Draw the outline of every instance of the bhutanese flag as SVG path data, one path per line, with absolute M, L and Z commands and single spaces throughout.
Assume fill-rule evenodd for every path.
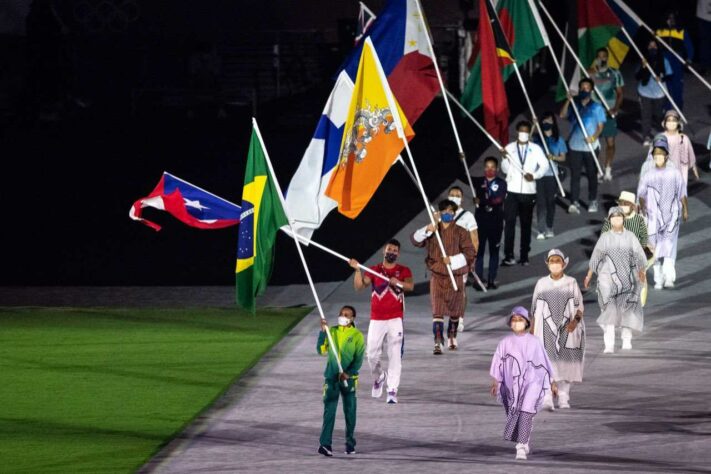
M 255 129 L 253 129 L 249 148 L 242 195 L 242 209 L 239 228 L 236 271 L 236 288 L 237 302 L 246 309 L 255 311 L 255 298 L 264 292 L 271 274 L 275 240 L 279 227 L 289 224 L 278 194 L 280 191 L 270 177 L 263 147 Z
M 356 218 L 367 204 L 404 147 L 404 138 L 409 139 L 415 135 L 404 114 L 392 93 L 370 37 L 367 37 L 363 46 L 341 143 L 339 160 L 326 189 L 325 194 L 337 202 L 339 212 L 352 219 Z

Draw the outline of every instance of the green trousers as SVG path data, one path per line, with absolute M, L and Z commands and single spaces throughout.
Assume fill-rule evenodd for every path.
M 332 446 L 332 437 L 338 403 L 339 397 L 339 393 L 343 400 L 343 410 L 345 418 L 346 432 L 346 445 L 351 448 L 355 448 L 356 442 L 354 436 L 356 421 L 357 397 L 356 398 L 357 380 L 352 378 L 348 380 L 348 388 L 341 383 L 334 381 L 325 381 L 323 391 L 324 412 L 322 429 L 320 437 L 320 444 L 323 446 Z

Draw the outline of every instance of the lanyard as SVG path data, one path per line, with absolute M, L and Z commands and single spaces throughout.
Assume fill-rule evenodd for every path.
M 525 149 L 525 151 L 522 158 L 521 153 L 521 147 L 522 146 L 517 143 L 517 151 L 520 163 L 523 169 L 526 158 L 528 150 L 528 144 L 524 145 Z

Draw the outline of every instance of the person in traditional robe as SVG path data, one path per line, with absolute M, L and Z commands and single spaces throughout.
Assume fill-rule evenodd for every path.
M 663 134 L 666 136 L 669 148 L 669 161 L 674 163 L 681 173 L 684 182 L 684 186 L 688 187 L 688 175 L 691 170 L 697 180 L 701 179 L 696 165 L 696 158 L 692 142 L 689 136 L 682 132 L 683 126 L 679 113 L 676 110 L 672 109 L 666 112 L 662 124 L 664 130 Z
M 459 318 L 463 316 L 466 302 L 464 295 L 466 290 L 464 277 L 468 272 L 475 260 L 476 251 L 469 233 L 463 228 L 454 223 L 454 215 L 458 205 L 446 198 L 439 203 L 439 211 L 436 216 L 440 221 L 436 227 L 430 224 L 415 231 L 410 238 L 413 245 L 420 248 L 426 248 L 427 252 L 425 263 L 430 273 L 430 293 L 433 317 L 433 331 L 435 343 L 433 352 L 436 356 L 442 354 L 445 316 L 449 318 L 448 333 L 449 350 L 456 350 L 458 346 L 456 338 Z M 443 255 L 434 231 L 439 231 L 446 255 Z M 450 267 L 457 285 L 456 291 L 449 275 L 448 266 Z
M 646 216 L 649 238 L 649 243 L 654 249 L 655 260 L 654 265 L 654 273 L 655 289 L 673 288 L 676 278 L 675 262 L 677 253 L 677 246 L 679 230 L 682 219 L 685 223 L 688 218 L 687 195 L 686 187 L 681 174 L 677 168 L 668 167 L 669 149 L 665 140 L 656 140 L 652 151 L 655 167 L 640 177 L 637 193 L 639 200 L 640 212 Z
M 572 382 L 582 382 L 585 350 L 585 327 L 582 319 L 584 308 L 582 295 L 576 279 L 563 273 L 570 260 L 558 249 L 553 249 L 548 252 L 546 261 L 550 274 L 538 280 L 534 290 L 531 309 L 533 324 L 532 332 L 543 344 L 554 371 L 553 376 L 558 385 L 558 398 L 559 408 L 570 408 L 570 388 Z M 547 391 L 544 406 L 551 410 L 554 410 L 554 401 L 551 393 Z
M 643 327 L 643 312 L 641 298 L 642 287 L 646 280 L 646 256 L 636 236 L 631 232 L 624 228 L 624 212 L 618 205 L 611 208 L 608 214 L 611 230 L 601 234 L 591 256 L 588 272 L 584 280 L 584 288 L 589 289 L 593 274 L 597 274 L 597 294 L 601 313 L 597 320 L 604 333 L 604 353 L 613 353 L 615 345 L 615 328 L 621 328 L 622 350 L 628 350 L 632 348 L 631 342 L 633 334 L 641 334 Z
M 516 443 L 516 459 L 525 460 L 530 452 L 530 439 L 534 418 L 541 406 L 548 390 L 556 394 L 558 389 L 553 377 L 553 367 L 540 340 L 529 332 L 531 322 L 528 311 L 520 306 L 516 306 L 508 317 L 508 324 L 513 333 L 506 336 L 498 343 L 490 368 L 492 380 L 490 392 L 504 407 L 507 418 L 503 438 Z

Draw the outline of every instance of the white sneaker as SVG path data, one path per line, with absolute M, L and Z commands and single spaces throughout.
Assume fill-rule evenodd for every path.
M 563 400 L 563 401 L 559 399 L 559 406 L 558 404 L 559 409 L 570 409 L 571 407 L 569 401 L 565 400 Z
M 664 286 L 662 281 L 657 281 L 656 283 L 655 281 L 654 289 L 659 290 L 661 290 L 663 287 Z
M 379 398 L 382 394 L 383 390 L 383 386 L 385 382 L 387 375 L 385 371 L 383 371 L 378 378 L 374 382 L 372 387 L 371 396 L 374 398 Z
M 555 236 L 555 234 L 553 230 L 547 230 L 544 235 L 546 239 L 547 238 L 551 238 Z
M 623 339 L 622 348 L 624 350 L 630 350 L 632 349 L 631 340 L 629 339 Z
M 571 214 L 580 214 L 580 210 L 578 206 L 575 204 L 571 204 L 568 208 L 568 213 Z
M 397 404 L 398 402 L 397 395 L 397 391 L 395 390 L 389 390 L 387 393 L 387 398 L 386 403 L 391 404 Z
M 461 333 L 462 332 L 464 332 L 464 316 L 460 317 L 458 324 L 457 331 Z
M 666 280 L 668 281 L 665 281 L 663 287 L 666 288 L 674 288 L 674 282 L 670 281 Z
M 527 460 L 527 454 L 526 450 L 525 445 L 517 444 L 516 449 L 516 454 L 515 459 L 518 460 Z
M 607 166 L 605 169 L 605 171 L 603 179 L 605 181 L 611 181 L 612 179 L 611 171 L 611 167 Z
M 597 212 L 598 210 L 598 202 L 595 200 L 591 200 L 588 207 L 588 212 L 591 213 Z
M 614 353 L 614 348 L 612 347 L 605 347 L 603 353 L 606 354 L 610 354 Z
M 539 240 L 545 240 L 545 238 L 546 238 L 544 233 L 539 232 L 537 235 L 536 239 Z

